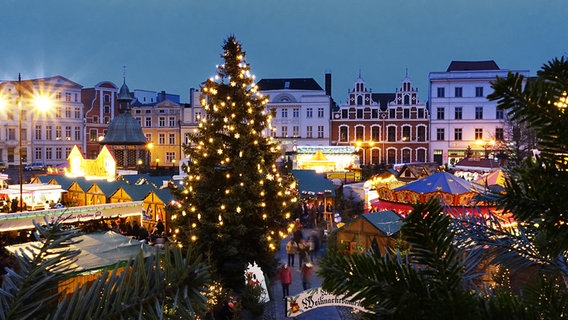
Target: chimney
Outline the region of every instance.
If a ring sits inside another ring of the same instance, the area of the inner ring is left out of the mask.
[[[331,82],[332,78],[331,77],[331,72],[327,71],[326,70],[325,77],[325,91],[326,95],[331,96],[332,87]]]

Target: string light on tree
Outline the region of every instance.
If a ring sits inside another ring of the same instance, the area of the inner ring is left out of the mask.
[[[254,262],[266,270],[273,266],[275,250],[280,247],[280,240],[288,231],[288,220],[291,215],[291,204],[295,203],[295,193],[287,192],[295,183],[290,176],[282,177],[275,166],[281,149],[270,135],[265,135],[266,130],[274,130],[269,126],[272,114],[266,110],[267,97],[259,93],[240,43],[232,35],[224,43],[222,56],[224,63],[217,65],[217,74],[202,85],[200,101],[206,114],[200,120],[198,131],[189,136],[190,144],[184,150],[192,160],[187,167],[188,176],[182,190],[175,190],[176,195],[183,195],[182,208],[187,214],[178,216],[174,223],[181,233],[176,239],[182,245],[195,247],[211,259],[221,281],[230,286],[241,284],[243,273],[247,263]]]

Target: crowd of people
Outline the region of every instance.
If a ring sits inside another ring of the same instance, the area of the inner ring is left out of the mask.
[[[163,222],[160,220],[158,220],[154,228],[149,232],[144,226],[139,224],[137,220],[129,222],[125,219],[120,219],[111,222],[110,227],[111,230],[121,234],[151,245],[160,247],[164,247],[169,240],[168,239]]]
[[[293,280],[292,273],[292,269],[297,265],[301,275],[302,286],[304,290],[311,288],[314,264],[318,258],[319,252],[322,246],[321,237],[317,228],[312,230],[306,238],[301,222],[298,217],[295,221],[295,227],[286,246],[287,260],[278,271],[278,279],[281,283],[284,300],[290,294],[289,289]]]

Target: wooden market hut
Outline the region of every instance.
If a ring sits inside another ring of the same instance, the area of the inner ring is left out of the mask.
[[[327,179],[325,174],[320,174],[313,170],[292,170],[292,174],[298,183],[298,189],[301,199],[305,201],[311,202],[316,205],[322,204],[325,211],[323,214],[324,218],[328,223],[328,229],[330,229],[333,224],[333,209],[335,206],[335,197],[336,195],[334,186],[332,181]],[[327,210],[331,207],[331,211]]]
[[[111,181],[113,182],[105,181],[95,181],[92,186],[88,189],[86,194],[87,200],[86,205],[100,204],[105,203],[110,203],[110,197],[122,186],[126,184],[123,182]]]
[[[109,198],[110,203],[126,202],[137,201],[141,201],[145,198],[147,194],[156,189],[151,185],[129,185],[125,184],[120,186]]]
[[[162,220],[163,225],[164,223],[165,230],[167,230],[170,219],[169,215],[167,214],[166,207],[174,203],[176,200],[175,198],[169,189],[156,189],[149,192],[143,200],[144,206],[148,219],[143,222],[148,230],[152,230],[156,224],[158,220]]]
[[[374,212],[361,215],[349,223],[343,226],[337,230],[337,248],[347,253],[362,252],[369,250],[373,242],[376,241],[379,247],[381,254],[385,254],[387,247],[394,244],[394,237],[398,232],[402,225],[401,217],[395,212],[391,210],[384,210],[386,211]]]
[[[68,189],[67,198],[67,203],[71,206],[85,206],[87,202],[87,191],[94,183],[93,181],[89,181],[84,179],[78,179],[74,181]]]

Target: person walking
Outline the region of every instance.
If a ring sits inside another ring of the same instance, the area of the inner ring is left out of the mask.
[[[303,289],[306,290],[310,288],[311,286],[311,281],[313,273],[312,264],[308,262],[309,263],[304,263],[301,270],[302,280]]]
[[[292,267],[294,267],[295,257],[296,254],[298,249],[298,244],[293,240],[295,239],[290,239],[286,246],[286,250],[288,257],[288,265]]]
[[[292,275],[291,270],[286,262],[281,269],[279,271],[278,276],[281,283],[282,284],[283,296],[284,300],[288,295],[289,297],[289,286],[291,285],[292,281]]]

